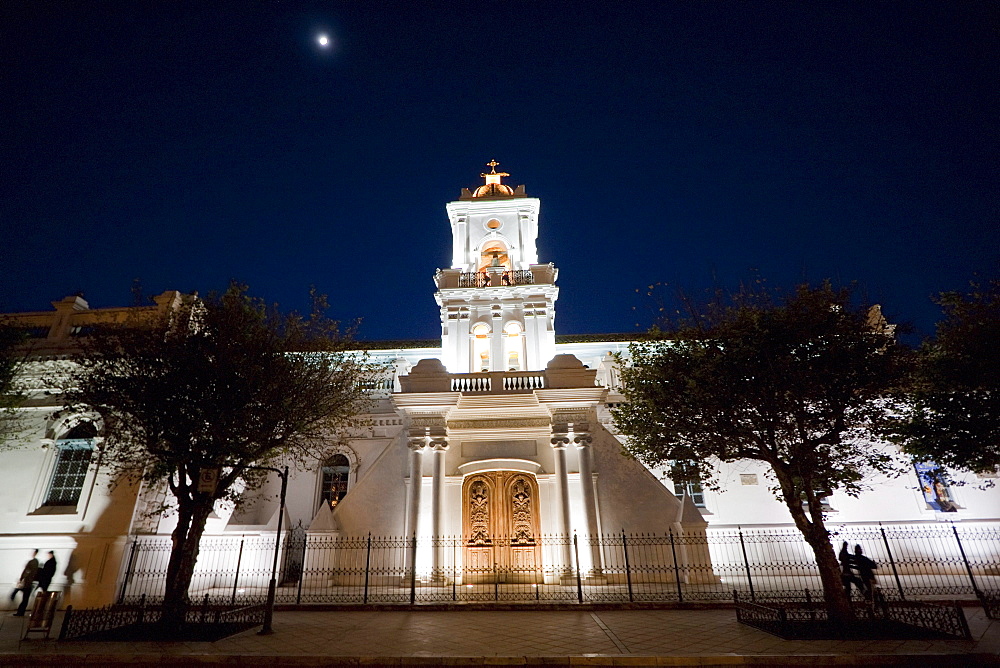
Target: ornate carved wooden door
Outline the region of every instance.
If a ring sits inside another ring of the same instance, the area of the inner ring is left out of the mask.
[[[538,529],[538,494],[537,483],[531,474],[514,471],[494,471],[476,474],[466,479],[463,489],[463,518],[465,542],[464,581],[469,583],[480,582],[540,582],[542,577],[541,553]]]

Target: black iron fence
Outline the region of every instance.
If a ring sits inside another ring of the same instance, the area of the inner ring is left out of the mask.
[[[871,634],[870,622],[896,622],[912,629],[918,629],[941,635],[971,640],[972,636],[962,607],[956,602],[937,602],[906,600],[891,592],[876,592],[870,600],[853,599],[851,603],[855,620],[862,622],[860,626],[842,622],[835,625],[831,624],[823,597],[812,597],[808,590],[797,595],[787,594],[779,598],[762,595],[753,600],[734,592],[737,621],[785,638],[827,638],[832,630],[849,638],[853,633]]]
[[[750,597],[823,589],[811,550],[795,529],[709,529],[705,531],[652,534],[608,534],[594,537],[560,536],[479,539],[363,536],[347,537],[331,533],[285,533],[280,546],[277,603],[408,603],[478,601],[652,602],[732,600],[734,590]],[[900,599],[974,597],[1000,590],[1000,524],[971,523],[966,525],[878,526],[845,526],[833,532],[834,549],[846,541],[877,562],[878,586]],[[195,600],[207,595],[215,602],[231,604],[265,596],[276,543],[274,534],[213,537],[203,539],[190,592]],[[138,536],[133,539],[122,578],[119,603],[162,596],[171,541],[165,536]]]
[[[78,609],[68,606],[64,615],[59,636],[59,640],[69,640],[91,636],[128,627],[157,623],[162,617],[162,607],[147,601],[146,595],[140,595],[134,602],[121,603],[93,609]],[[207,593],[198,604],[192,604],[185,614],[185,622],[191,624],[225,626],[235,629],[249,628],[262,624],[267,606],[264,600],[250,598],[243,600],[239,606],[222,604],[210,600]]]

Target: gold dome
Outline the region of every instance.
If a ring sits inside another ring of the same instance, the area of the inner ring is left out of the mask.
[[[490,199],[495,198],[526,197],[524,186],[520,185],[514,188],[502,183],[502,178],[510,175],[505,172],[496,172],[496,167],[499,163],[494,160],[486,164],[491,167],[491,173],[480,174],[487,182],[473,191],[462,187],[460,200],[469,200],[477,198]]]
[[[502,197],[513,196],[514,192],[513,189],[506,185],[501,183],[488,183],[477,188],[474,192],[473,197]]]
[[[486,179],[486,183],[475,190],[473,197],[477,198],[482,197],[508,197],[514,195],[514,190],[501,182],[502,177],[509,176],[506,172],[496,172],[495,167],[499,164],[495,159],[486,165],[491,167],[491,172],[482,174],[480,176]]]

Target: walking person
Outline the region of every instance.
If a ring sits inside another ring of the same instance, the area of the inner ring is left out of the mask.
[[[37,558],[38,550],[34,549],[32,554],[32,558],[27,562],[14,589],[11,594],[10,600],[14,601],[17,594],[20,591],[22,595],[22,599],[16,611],[12,616],[24,616],[30,595],[39,570],[39,563]]]
[[[40,591],[48,592],[53,578],[56,572],[57,562],[55,558],[54,551],[47,551],[48,558],[42,566],[39,572],[37,580]]]
[[[860,545],[855,545],[854,555],[852,557],[852,565],[857,572],[863,586],[862,590],[867,600],[872,600],[877,582],[874,570],[878,568],[878,564],[864,555]]]
[[[838,556],[842,571],[841,577],[848,599],[851,599],[852,587],[852,583],[860,592],[864,591],[863,584],[860,578],[855,574],[853,566],[854,561],[853,557],[850,553],[847,541],[843,541],[841,549]]]

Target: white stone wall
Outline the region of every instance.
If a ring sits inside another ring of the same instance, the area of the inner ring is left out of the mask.
[[[63,603],[78,606],[94,606],[109,603],[115,596],[123,551],[135,504],[137,486],[124,481],[112,488],[111,479],[92,463],[76,508],[50,508],[43,505],[52,475],[57,452],[49,436],[61,436],[51,430],[56,407],[45,406],[23,410],[24,428],[17,442],[6,442],[0,454],[0,533],[0,589],[10,592],[33,548],[40,550],[39,559],[44,561],[47,550],[55,551],[58,565],[52,588],[63,592]],[[14,607],[6,596],[2,599],[6,608]]]

